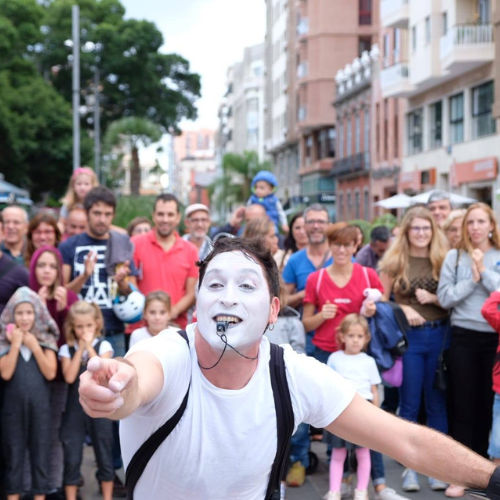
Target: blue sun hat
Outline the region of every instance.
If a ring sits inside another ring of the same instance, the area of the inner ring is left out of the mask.
[[[276,189],[278,182],[275,176],[272,172],[265,170],[260,170],[255,176],[252,181],[251,186],[253,192],[255,185],[258,181],[263,181],[267,182],[271,185]]]

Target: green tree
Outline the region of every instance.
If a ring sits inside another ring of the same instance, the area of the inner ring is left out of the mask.
[[[71,110],[67,102],[39,74],[35,63],[42,36],[39,23],[44,10],[35,0],[0,0],[0,95],[0,169],[7,180],[30,189],[33,198],[37,199],[49,191],[60,194],[64,189],[71,172],[72,136]]]
[[[164,42],[162,34],[153,22],[124,19],[124,8],[118,0],[79,0],[80,11],[81,39],[82,46],[86,48],[86,42],[94,42],[94,50],[80,53],[82,92],[84,96],[92,92],[94,68],[98,66],[101,77],[102,109],[101,114],[103,129],[110,123],[124,117],[139,117],[148,119],[170,131],[177,132],[179,120],[185,119],[196,119],[197,113],[194,103],[200,95],[200,76],[190,72],[189,62],[177,54],[164,54],[159,52]],[[40,54],[40,63],[44,74],[70,103],[71,97],[71,65],[68,58],[69,52],[64,42],[71,38],[71,10],[74,0],[50,0],[47,6],[44,21],[45,40],[43,50]],[[88,127],[90,115],[81,124]]]
[[[155,123],[147,119],[135,117],[126,117],[111,123],[107,130],[104,141],[106,149],[110,150],[115,146],[129,146],[131,153],[130,184],[130,191],[132,195],[139,195],[141,179],[141,171],[139,159],[139,146],[148,147],[151,143],[158,142],[162,136],[162,128]]]
[[[243,154],[233,153],[226,153],[223,158],[222,165],[222,175],[216,179],[210,187],[209,191],[215,202],[215,206],[220,213],[224,213],[231,209],[233,204],[241,203],[245,203],[251,195],[251,183],[254,176],[261,170],[272,170],[271,163],[267,161],[259,162],[258,154],[254,151],[244,151]]]

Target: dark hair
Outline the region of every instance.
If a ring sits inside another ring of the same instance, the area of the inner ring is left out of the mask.
[[[389,241],[390,237],[390,232],[386,225],[380,225],[382,226],[377,226],[372,229],[370,233],[370,240],[374,243],[378,241],[385,242]]]
[[[83,202],[84,210],[88,213],[94,204],[100,203],[100,202],[112,207],[115,212],[116,208],[116,199],[113,193],[107,188],[103,186],[96,186],[89,191],[85,197]]]
[[[280,289],[279,272],[275,261],[270,252],[264,247],[260,241],[237,238],[219,238],[214,244],[213,250],[210,253],[203,261],[198,262],[199,270],[199,276],[198,289],[200,288],[207,268],[211,260],[217,255],[222,253],[239,251],[252,260],[261,265],[263,269],[269,289],[271,297],[280,297]]]
[[[176,205],[176,210],[178,214],[180,211],[180,203],[177,197],[174,195],[170,193],[163,193],[159,195],[156,197],[154,204],[153,213],[154,211],[155,213],[158,202],[169,202],[173,201]]]
[[[151,226],[151,222],[149,218],[143,216],[139,216],[134,218],[128,224],[126,229],[129,236],[132,236],[132,233],[136,227],[140,224],[147,223]]]
[[[299,212],[294,215],[290,221],[289,227],[290,229],[284,241],[284,248],[285,252],[289,250],[291,250],[293,254],[294,252],[298,251],[297,245],[293,235],[293,226],[297,219],[302,217],[303,218],[304,216],[302,212]]]
[[[55,237],[55,247],[57,247],[61,241],[61,233],[59,227],[58,227],[56,218],[52,214],[48,212],[40,212],[34,216],[29,223],[27,233],[27,241],[25,255],[25,261],[27,268],[36,249],[34,246],[32,238],[32,234],[38,227],[41,223],[45,223],[50,226],[54,229]]]

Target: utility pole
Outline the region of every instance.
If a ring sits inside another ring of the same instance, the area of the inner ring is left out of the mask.
[[[72,5],[72,29],[73,51],[72,92],[73,114],[73,171],[80,167],[80,119],[79,115],[80,103],[80,39],[79,16],[79,5]]]

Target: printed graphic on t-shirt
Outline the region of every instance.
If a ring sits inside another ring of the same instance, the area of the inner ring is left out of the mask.
[[[80,295],[85,301],[96,303],[100,309],[111,309],[112,303],[109,292],[111,285],[111,279],[108,275],[105,267],[106,249],[106,245],[84,245],[75,247],[74,265],[73,268],[74,276],[78,276],[84,274],[85,268],[85,258],[91,250],[97,257],[93,273],[81,289]]]

